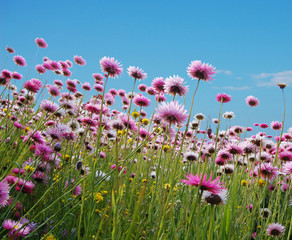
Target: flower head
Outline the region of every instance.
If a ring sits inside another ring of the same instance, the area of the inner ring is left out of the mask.
[[[0,182],[0,206],[6,206],[8,198],[9,198],[9,192],[10,188],[8,183],[4,180],[5,181]]]
[[[217,94],[216,99],[218,102],[226,103],[231,101],[231,96],[224,93],[220,94]]]
[[[226,189],[221,185],[225,184],[223,182],[219,182],[220,178],[220,176],[219,176],[213,180],[212,179],[213,174],[211,173],[210,177],[207,181],[207,175],[205,174],[202,179],[202,173],[200,176],[198,175],[193,176],[195,175],[188,173],[185,177],[188,179],[181,179],[182,182],[188,185],[196,186],[196,187],[200,186],[200,190],[205,191],[205,190],[210,192],[214,194],[219,194],[221,190]]]
[[[267,233],[268,235],[273,237],[280,236],[282,235],[285,230],[285,227],[282,225],[278,223],[271,223],[273,224],[269,224],[267,228]]]
[[[201,61],[195,60],[196,61],[192,61],[187,70],[188,74],[192,79],[196,79],[206,81],[206,82],[211,80],[212,79],[211,75],[215,74],[215,68],[211,65],[204,63],[202,65]]]
[[[150,101],[151,103],[150,99],[149,99],[146,97],[142,95],[136,95],[133,99],[134,104],[141,107],[146,107],[150,106]]]
[[[180,96],[184,96],[187,94],[188,90],[188,86],[184,86],[184,79],[178,76],[172,76],[174,77],[169,77],[165,80],[165,84],[164,87],[165,93],[167,93],[174,96],[178,94]]]
[[[157,111],[158,113],[158,117],[162,118],[165,121],[169,123],[177,124],[181,124],[182,122],[186,120],[188,115],[186,113],[186,109],[185,111],[183,105],[179,105],[179,103],[177,102],[171,101],[173,102],[167,103],[163,102],[159,107]]]
[[[86,61],[80,56],[75,55],[74,58],[74,62],[75,60],[76,64],[81,65],[85,65],[86,63]]]
[[[152,85],[157,92],[157,93],[162,92],[162,93],[164,92],[164,88],[165,82],[163,78],[162,77],[158,77],[156,78],[152,81]]]
[[[26,61],[25,60],[22,56],[18,55],[16,56],[15,57],[14,55],[13,60],[15,63],[16,64],[20,66],[25,66],[26,65]]]
[[[259,100],[253,96],[248,96],[245,100],[248,105],[252,107],[255,107],[259,105]]]
[[[208,204],[215,205],[221,205],[226,204],[226,203],[228,192],[226,189],[223,189],[217,194],[212,193],[208,191],[204,191],[202,197],[202,201]]]
[[[100,64],[102,71],[107,73],[110,77],[115,78],[117,76],[121,75],[121,74],[123,70],[121,67],[119,62],[113,58],[105,57],[104,57],[100,60]]]
[[[35,39],[35,43],[36,43],[38,47],[45,48],[48,46],[48,45],[43,38],[37,38]]]
[[[138,67],[131,66],[127,69],[128,71],[129,76],[134,78],[135,79],[142,80],[146,78],[147,76],[147,74],[143,72],[143,70],[138,68]]]

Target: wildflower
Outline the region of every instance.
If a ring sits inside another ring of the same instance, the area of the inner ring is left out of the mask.
[[[22,75],[20,74],[21,73],[16,72],[12,73],[12,79],[21,80],[22,79]]]
[[[226,103],[231,101],[231,96],[224,93],[220,94],[217,94],[216,96],[216,100],[219,102]]]
[[[199,121],[204,121],[205,117],[205,115],[201,113],[198,113],[193,117]]]
[[[275,237],[280,236],[284,233],[285,229],[286,228],[282,225],[278,223],[271,223],[273,224],[269,224],[267,228],[267,234],[270,236]]]
[[[230,120],[234,118],[235,117],[234,112],[226,112],[223,114],[223,118],[227,119],[231,119]]]
[[[184,158],[188,161],[196,161],[198,158],[198,154],[194,152],[190,151],[188,151],[184,153]]]
[[[164,89],[165,83],[165,82],[163,78],[162,77],[158,77],[156,78],[152,81],[152,85],[153,87],[157,92],[158,93],[163,93],[165,88]]]
[[[13,61],[14,61],[16,65],[23,66],[27,65],[26,64],[26,61],[25,60],[22,56],[18,55],[13,57]]]
[[[104,198],[103,197],[101,193],[97,193],[95,196],[95,200],[97,204],[98,203],[102,201],[103,201]]]
[[[200,186],[200,190],[204,191],[206,190],[214,194],[219,194],[222,189],[226,189],[223,187],[222,188],[223,182],[219,182],[220,178],[220,176],[219,176],[213,180],[212,179],[213,173],[211,173],[210,177],[207,181],[207,175],[205,174],[202,179],[202,173],[200,176],[198,175],[193,176],[195,175],[188,173],[190,174],[188,174],[184,176],[188,179],[181,179],[182,182],[188,185],[195,186],[197,187]]]
[[[283,172],[287,174],[292,174],[292,162],[290,161],[283,164]]]
[[[5,220],[4,220],[3,224],[3,228],[7,230],[10,230],[8,236],[11,237],[15,238],[20,237],[24,237],[29,234],[29,232],[32,230],[28,227],[24,227],[22,226],[24,225],[19,222],[14,221],[9,219]]]
[[[144,126],[147,126],[150,122],[148,118],[143,118],[141,121]]]
[[[48,46],[48,45],[43,38],[37,38],[35,39],[35,43],[36,43],[38,47],[45,48]]]
[[[147,97],[140,95],[138,95],[134,97],[133,100],[134,104],[141,107],[146,107],[150,106],[150,101],[151,103],[150,99],[147,98]]]
[[[145,92],[147,88],[148,87],[144,84],[140,84],[138,87],[138,88],[141,92]]]
[[[242,180],[241,182],[241,186],[247,186],[247,182],[248,183],[246,180]]]
[[[282,123],[281,123],[277,121],[272,121],[271,126],[270,124],[271,129],[276,130],[281,130],[282,128]]]
[[[170,147],[169,145],[163,145],[162,149],[166,152],[167,151],[171,148]]]
[[[5,206],[7,205],[7,201],[9,197],[9,192],[10,188],[8,183],[4,180],[0,182],[0,206],[4,207]]]
[[[264,129],[269,127],[268,126],[268,125],[264,123],[260,124],[259,126]]]
[[[42,104],[40,105],[42,109],[50,113],[54,113],[56,110],[57,112],[58,106],[57,104],[52,102],[48,100],[44,100],[40,103]]]
[[[131,66],[127,69],[128,71],[129,76],[134,78],[135,79],[142,80],[146,78],[147,78],[147,74],[143,72],[143,70],[138,68],[138,67]]]
[[[172,76],[174,77],[170,77],[165,80],[165,84],[164,87],[165,93],[167,93],[171,95],[176,96],[177,94],[180,96],[184,96],[187,94],[188,90],[188,86],[184,86],[184,79],[178,76]]]
[[[180,124],[187,119],[186,109],[185,111],[183,105],[179,105],[179,103],[177,102],[171,101],[173,102],[167,103],[163,102],[162,105],[160,105],[157,111],[158,112],[158,116],[164,120],[166,122],[174,124]]]
[[[215,194],[208,191],[204,191],[202,197],[202,201],[208,204],[215,205],[221,205],[226,204],[227,197],[228,193],[228,191],[224,189],[223,189],[217,194]]]
[[[86,61],[80,56],[75,55],[74,58],[74,62],[75,60],[76,64],[81,65],[85,65],[86,63]]]
[[[121,67],[119,62],[113,58],[104,57],[100,60],[100,64],[102,71],[107,73],[110,77],[115,78],[117,76],[121,75],[121,74],[123,70]]]
[[[286,162],[287,161],[292,161],[292,153],[288,151],[285,151],[281,152],[278,156],[280,160],[281,158],[281,160]]]
[[[201,61],[195,60],[196,61],[192,61],[187,70],[188,74],[192,79],[196,79],[206,81],[206,82],[211,80],[212,79],[211,75],[215,74],[215,68],[211,65],[204,63],[202,65]]]
[[[35,93],[39,92],[38,91],[42,86],[41,81],[37,79],[33,79],[35,78],[32,79],[28,81],[24,84],[24,88],[31,92]]]
[[[284,83],[279,83],[276,85],[280,87],[280,89],[284,89],[287,85]]]
[[[248,105],[252,107],[255,107],[259,105],[259,100],[256,98],[252,96],[248,96],[245,100]]]
[[[6,49],[7,52],[10,53],[15,53],[14,49],[10,47],[7,46]]]

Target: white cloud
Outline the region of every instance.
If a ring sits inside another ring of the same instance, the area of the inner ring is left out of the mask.
[[[217,75],[218,74],[222,73],[226,75],[232,75],[232,72],[230,70],[226,70],[218,69],[220,70],[216,70]]]
[[[248,86],[237,87],[231,86],[226,86],[222,87],[212,87],[215,89],[219,89],[224,90],[224,89],[228,90],[232,90],[239,91],[250,89],[250,87]]]
[[[274,73],[264,73],[250,75],[256,80],[257,83],[257,86],[274,86],[278,83],[284,83],[287,85],[288,85],[292,84],[292,70],[287,70],[289,71],[285,71]]]

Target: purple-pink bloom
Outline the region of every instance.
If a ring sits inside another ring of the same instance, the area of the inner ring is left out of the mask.
[[[216,100],[219,102],[226,103],[231,101],[231,96],[224,93],[220,94],[217,94],[216,96]]]
[[[143,72],[143,70],[138,68],[138,67],[131,66],[127,69],[128,71],[129,76],[134,78],[135,79],[142,80],[146,78],[147,76],[147,74]]]
[[[0,206],[4,207],[5,206],[6,206],[8,198],[9,198],[9,193],[10,187],[8,183],[4,180],[0,182]]]
[[[35,44],[36,43],[38,47],[42,48],[46,48],[48,45],[44,39],[42,38],[36,38],[35,40]]]
[[[15,57],[14,55],[13,60],[15,63],[16,64],[20,66],[25,66],[26,65],[26,61],[25,60],[22,56],[18,55],[16,56]]]
[[[103,57],[100,61],[100,64],[102,71],[107,73],[109,77],[115,78],[117,76],[121,75],[121,74],[123,70],[121,67],[120,63],[112,57],[112,58],[107,57]]]
[[[255,107],[259,105],[259,100],[253,96],[248,96],[245,100],[248,105],[252,107]]]
[[[209,81],[212,79],[211,75],[215,74],[215,68],[211,65],[204,63],[202,65],[201,61],[197,60],[194,61],[193,60],[187,69],[188,74],[192,79],[196,79],[205,81]]]
[[[163,93],[164,91],[165,82],[163,78],[164,77],[158,77],[156,78],[152,81],[152,85],[158,94],[160,92]]]
[[[32,230],[28,227],[24,227],[22,226],[24,225],[19,222],[14,221],[10,219],[5,219],[3,223],[3,228],[7,230],[10,230],[8,236],[14,238],[20,237],[24,237],[29,234],[29,232]]]
[[[184,176],[188,179],[181,179],[182,182],[188,185],[199,187],[201,191],[208,191],[214,194],[219,194],[221,190],[225,189],[227,189],[222,186],[224,184],[223,182],[219,182],[220,178],[220,176],[219,176],[213,180],[212,179],[213,173],[211,173],[210,177],[207,181],[207,174],[204,175],[202,179],[202,174],[199,176],[198,174],[194,176],[193,174],[189,173],[186,175]]]
[[[280,236],[284,233],[285,229],[286,228],[282,225],[278,223],[271,223],[273,224],[269,224],[267,228],[267,235],[275,237]]]
[[[188,115],[187,115],[183,105],[179,105],[179,103],[174,101],[173,101],[169,103],[167,103],[163,102],[159,107],[157,111],[158,116],[164,120],[166,122],[174,124],[180,124],[187,119]]]
[[[282,128],[282,123],[281,123],[278,121],[272,121],[270,127],[272,128],[270,129],[277,130],[281,130]]]
[[[166,78],[164,87],[165,93],[176,96],[177,93],[180,96],[184,96],[187,94],[188,90],[188,86],[184,86],[184,79],[178,76],[173,75],[175,76]]]
[[[33,79],[35,78],[32,79],[28,81],[24,84],[24,88],[31,92],[37,93],[38,91],[42,86],[41,81],[37,79]]]
[[[75,60],[76,64],[81,65],[85,65],[86,63],[86,61],[80,56],[75,55],[74,58],[74,62]]]
[[[150,106],[151,100],[146,97],[142,95],[136,95],[133,99],[134,104],[141,107],[146,107]]]

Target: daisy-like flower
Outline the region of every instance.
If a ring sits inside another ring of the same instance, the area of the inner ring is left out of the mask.
[[[288,174],[292,174],[292,162],[287,162],[284,164],[283,165],[282,169],[284,173]]]
[[[210,177],[207,181],[207,175],[205,174],[202,179],[202,174],[199,176],[198,174],[194,176],[195,175],[188,173],[190,174],[188,174],[184,176],[188,179],[181,179],[181,181],[187,185],[189,185],[199,187],[200,185],[200,190],[203,191],[208,191],[214,194],[219,194],[221,190],[226,189],[221,185],[225,184],[223,182],[219,182],[220,178],[220,176],[219,176],[213,180],[212,179],[213,173],[211,173]]]
[[[280,236],[284,233],[285,229],[286,228],[282,225],[278,223],[271,223],[273,224],[269,224],[267,228],[267,234],[270,236],[275,237]]]
[[[196,161],[198,158],[198,154],[192,151],[188,151],[184,153],[184,156],[185,160],[190,161]]]
[[[81,65],[81,66],[86,64],[86,61],[80,56],[75,55],[74,58],[75,63],[79,65]]]
[[[10,47],[7,46],[6,49],[7,52],[11,53],[15,53],[14,49]]]
[[[222,189],[218,194],[215,194],[208,191],[204,191],[202,197],[202,202],[213,205],[222,205],[226,204],[227,197],[228,195],[228,191],[226,189]]]
[[[157,93],[161,92],[162,93],[164,92],[164,88],[165,82],[163,78],[162,77],[158,77],[156,78],[152,81],[152,85],[157,92]]]
[[[287,161],[292,161],[292,153],[288,151],[285,151],[281,152],[278,156],[280,160],[281,158],[281,160],[286,162]]]
[[[196,120],[200,121],[204,121],[205,117],[205,115],[201,113],[197,113],[194,117]]]
[[[184,86],[184,79],[178,76],[173,75],[175,76],[166,78],[164,87],[165,93],[176,96],[177,94],[180,96],[184,96],[187,94],[188,90],[188,86]]]
[[[105,57],[104,57],[100,60],[100,64],[102,71],[107,73],[110,77],[115,78],[117,76],[121,75],[121,74],[123,70],[119,62],[113,58]]]
[[[268,124],[263,123],[259,125],[260,127],[264,129],[267,128],[268,128]]]
[[[9,193],[10,187],[8,183],[4,180],[5,181],[0,182],[0,206],[4,207],[5,206],[6,206],[8,198],[9,198]]]
[[[35,40],[35,44],[36,43],[38,47],[42,48],[46,48],[48,45],[44,39],[42,38],[36,38]]]
[[[230,120],[234,118],[235,117],[234,112],[226,112],[223,114],[223,118],[227,119],[231,119]]]
[[[248,105],[252,107],[255,107],[259,105],[259,100],[253,96],[248,96],[245,100]]]
[[[142,71],[144,70],[137,68],[139,67],[130,66],[129,68],[128,66],[128,70],[127,68],[129,76],[134,78],[135,79],[142,80],[146,78],[147,78],[147,74]]]
[[[284,83],[277,83],[277,86],[281,87],[280,88],[280,89],[284,89],[287,85]]]
[[[193,60],[187,69],[188,74],[192,79],[196,79],[206,81],[206,82],[211,80],[212,79],[211,75],[215,74],[215,68],[211,65],[204,63],[202,65],[201,61],[195,60],[194,62]]]
[[[171,101],[173,102],[167,103],[163,102],[159,107],[157,111],[158,115],[158,116],[166,122],[176,124],[180,124],[187,119],[188,115],[186,113],[186,109],[185,111],[183,105],[179,105],[179,103],[177,102]]]
[[[7,230],[9,230],[8,236],[12,238],[10,239],[14,239],[20,237],[24,237],[29,234],[29,232],[32,230],[28,227],[23,227],[23,224],[19,222],[14,221],[10,219],[6,219],[8,220],[4,220],[3,224],[3,228]]]
[[[31,92],[37,93],[38,91],[42,86],[41,81],[37,79],[32,79],[28,81],[24,84],[24,88]]]
[[[281,123],[278,121],[272,121],[270,127],[272,128],[270,129],[277,130],[281,130],[282,128],[282,123]]]
[[[261,165],[260,172],[262,178],[272,180],[277,176],[277,169],[278,171],[277,167],[272,167],[274,166],[270,163],[263,162]]]
[[[52,102],[48,100],[43,100],[41,103],[41,108],[46,111],[50,113],[54,113],[59,107],[57,104]]]
[[[226,103],[231,101],[231,96],[224,93],[220,94],[217,94],[216,96],[216,100],[219,102]]]
[[[44,74],[46,72],[46,68],[45,68],[41,65],[36,65],[35,69],[36,69],[39,74]]]
[[[141,107],[146,107],[150,106],[150,101],[151,103],[150,99],[149,99],[146,97],[142,95],[136,95],[133,99],[134,104]]]
[[[15,57],[14,55],[13,60],[15,63],[16,64],[20,66],[25,66],[26,65],[26,61],[25,60],[22,56],[18,55],[16,56]]]

